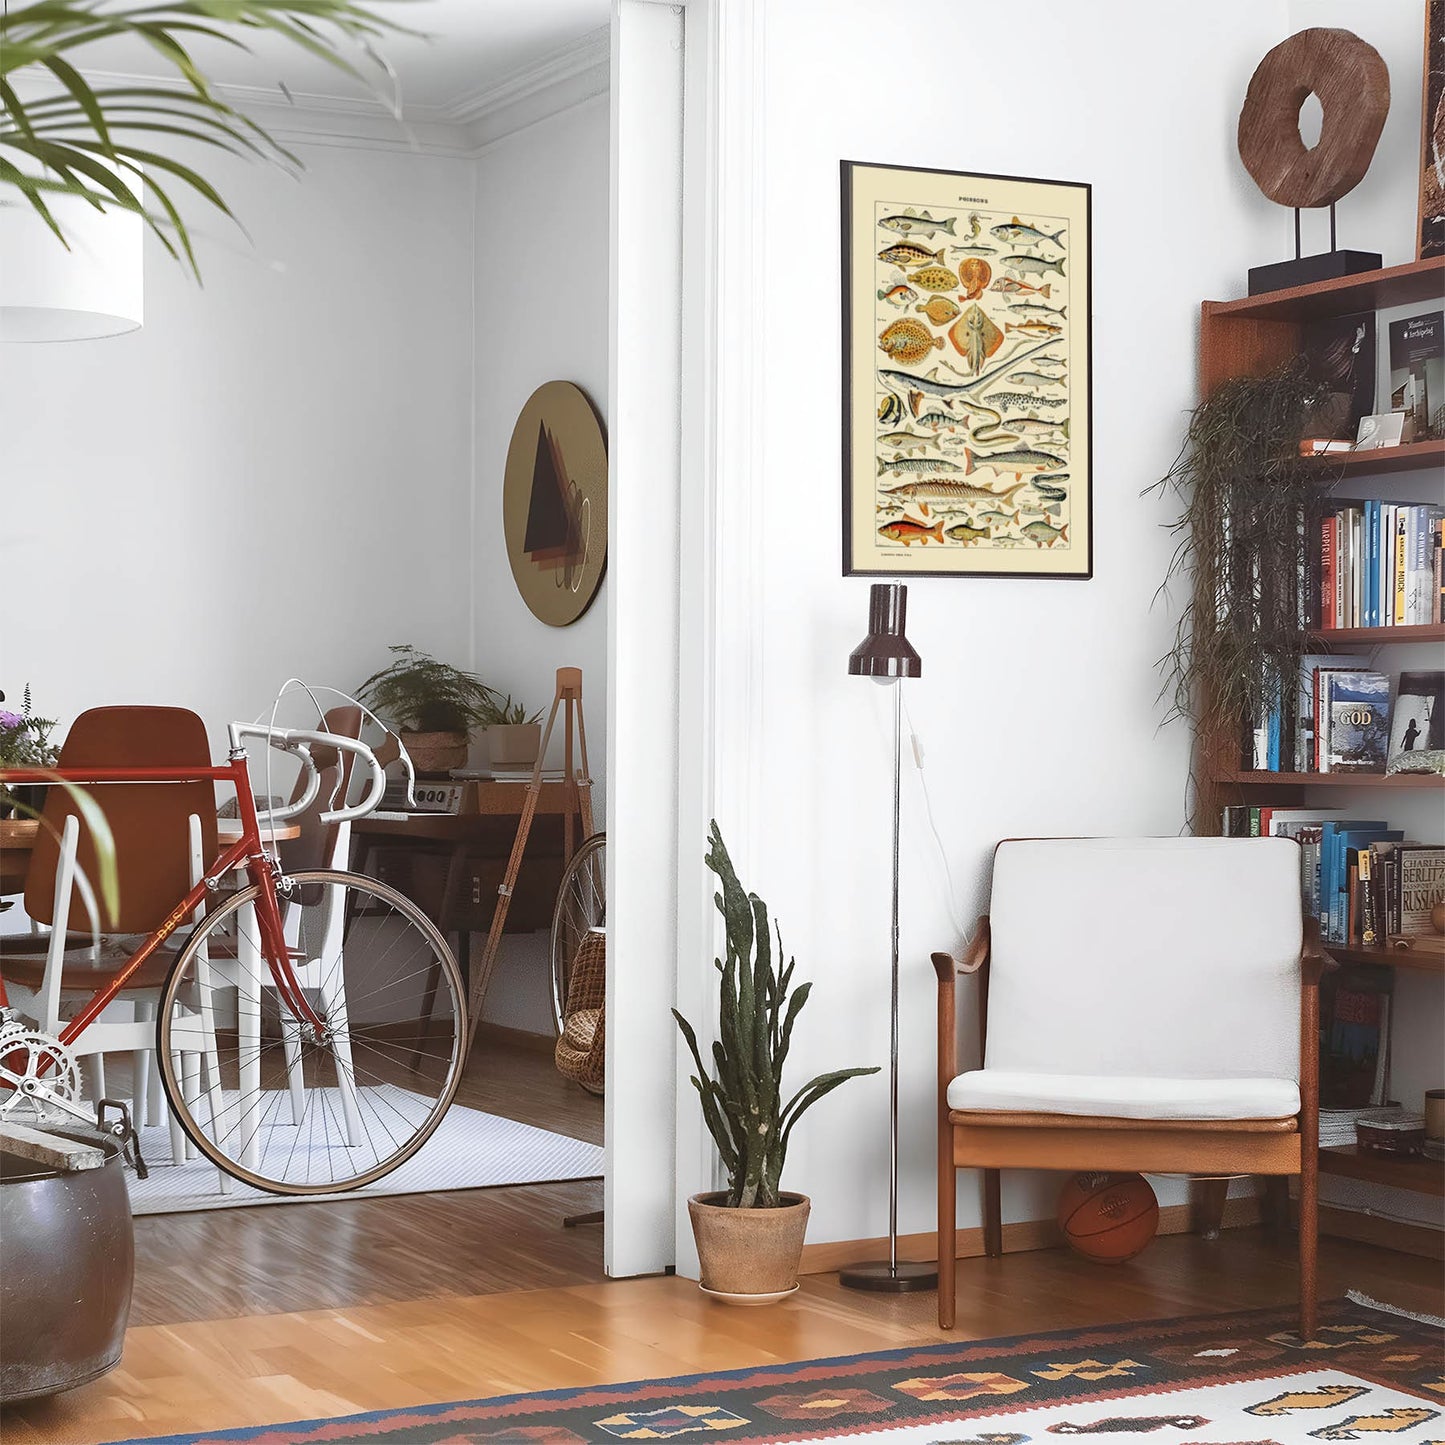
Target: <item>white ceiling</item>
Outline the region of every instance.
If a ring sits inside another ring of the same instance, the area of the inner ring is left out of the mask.
[[[494,90],[609,24],[610,0],[403,0],[372,0],[375,10],[425,37],[394,36],[378,46],[398,75],[404,109],[415,114],[442,115],[471,98]],[[274,91],[282,82],[298,100],[354,102],[385,86],[384,78],[374,79],[372,88],[308,53],[264,32],[256,32],[249,53],[230,46],[195,46],[194,57],[211,80],[223,86]],[[175,74],[146,45],[101,43],[72,56],[88,71],[157,76]],[[377,71],[363,62],[358,66],[376,78]]]

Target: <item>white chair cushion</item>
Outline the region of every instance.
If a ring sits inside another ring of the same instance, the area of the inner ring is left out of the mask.
[[[990,908],[992,935],[985,1067],[1020,1074],[1170,1077],[1298,1078],[1300,1044],[1300,950],[1302,930],[1298,845],[1290,839],[1167,838],[1031,839],[1004,841],[995,852]]]
[[[1190,1078],[1031,1073],[986,1069],[958,1075],[947,1088],[947,1101],[950,1109],[1064,1114],[1078,1116],[1168,1120],[1237,1120],[1276,1119],[1297,1116],[1301,1106],[1299,1086],[1293,1078],[1261,1077]]]

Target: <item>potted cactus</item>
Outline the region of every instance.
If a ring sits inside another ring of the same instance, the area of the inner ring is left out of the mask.
[[[727,1190],[690,1197],[689,1212],[699,1253],[703,1291],[730,1303],[761,1304],[780,1299],[795,1290],[809,1207],[807,1196],[781,1191],[780,1182],[792,1129],[806,1110],[849,1078],[878,1072],[876,1068],[851,1068],[818,1075],[784,1101],[782,1077],[795,1023],[812,989],[810,981],[791,989],[795,959],[781,967],[781,935],[770,933],[767,904],[743,889],[714,820],[705,861],[722,885],[714,900],[726,927],[726,959],[714,960],[720,976],[719,1039],[712,1045],[713,1074],[705,1066],[693,1028],[676,1009],[672,1010],[698,1070],[691,1080],[699,1095],[704,1118],[728,1175]]]
[[[484,713],[485,739],[489,763],[494,769],[532,767],[536,762],[541,742],[540,711],[529,715],[524,704],[513,701],[510,694],[498,698],[494,693]]]

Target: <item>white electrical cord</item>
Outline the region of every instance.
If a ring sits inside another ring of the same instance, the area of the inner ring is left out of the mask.
[[[907,728],[909,743],[915,769],[918,775],[927,823],[937,849],[942,869],[949,916],[960,938],[965,939],[970,935],[963,917],[953,885],[953,876],[945,846],[934,816],[923,759],[923,748],[909,710],[906,687],[902,694],[902,709]],[[902,688],[902,682],[893,684]]]

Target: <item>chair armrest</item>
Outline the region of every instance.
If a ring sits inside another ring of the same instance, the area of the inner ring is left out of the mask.
[[[990,923],[988,915],[981,915],[977,921],[973,937],[969,940],[963,959],[958,962],[947,952],[936,952],[931,955],[940,986],[950,981],[958,974],[968,975],[977,973],[988,962],[990,946]]]

